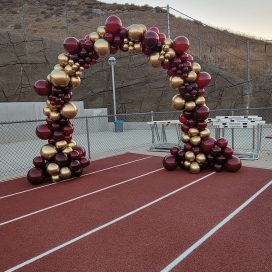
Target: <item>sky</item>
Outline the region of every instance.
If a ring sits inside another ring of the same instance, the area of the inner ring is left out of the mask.
[[[166,1],[158,0],[139,0],[135,1],[123,0],[100,0],[101,2],[110,3],[126,3],[139,5],[143,5],[147,4],[154,7],[159,6],[164,8],[167,4],[179,11],[200,21],[205,24],[215,27],[228,30],[235,33],[248,35],[267,40],[272,40],[272,0],[186,0],[170,0]]]

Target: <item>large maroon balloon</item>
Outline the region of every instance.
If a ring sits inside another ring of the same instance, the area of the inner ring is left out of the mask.
[[[157,33],[158,34],[159,34],[159,30],[158,27],[152,26],[154,27],[150,27],[148,30],[148,31],[152,31]]]
[[[65,50],[69,53],[71,54],[75,54],[79,51],[81,47],[78,40],[74,37],[67,37],[64,41],[63,45]]]
[[[43,183],[45,179],[44,172],[40,169],[35,167],[33,168],[32,168],[28,171],[27,178],[30,183],[36,185]]]
[[[209,115],[209,108],[207,106],[203,105],[202,105],[200,106],[199,106],[196,108],[194,116],[197,121],[203,121],[207,119]]]
[[[223,138],[219,138],[219,140],[218,138],[216,143],[220,148],[224,148],[227,147],[228,143],[227,139]]]
[[[79,160],[82,167],[84,168],[90,165],[90,160],[84,157],[83,158],[79,158],[81,159]]]
[[[178,148],[180,147],[174,146],[170,149],[170,151],[171,155],[176,156],[177,156],[178,153],[180,149]]]
[[[33,161],[33,165],[38,168],[44,168],[45,166],[45,160],[40,156],[38,156],[34,158]]]
[[[57,153],[54,158],[54,161],[61,167],[66,166],[68,164],[69,160],[67,156],[68,155],[66,155],[63,153]]]
[[[209,73],[205,72],[200,72],[198,75],[197,80],[196,78],[196,82],[198,86],[200,89],[206,87],[209,83],[211,79],[211,77]]]
[[[163,165],[166,170],[171,171],[175,170],[177,167],[178,163],[176,157],[177,156],[170,155],[166,155],[163,160]]]
[[[46,80],[39,80],[37,81],[36,81],[33,87],[36,93],[40,96],[46,96],[50,95],[52,86],[51,83],[50,83]]]
[[[220,156],[222,152],[221,153],[221,148],[219,146],[215,145],[211,148],[210,152],[211,154],[211,155],[215,157],[219,157]]]
[[[78,160],[75,160],[71,161],[71,162],[69,166],[69,168],[70,168],[72,172],[79,170],[81,167],[81,165],[79,161]]]
[[[122,22],[120,18],[118,16],[112,15],[108,17],[105,22],[105,28],[106,32],[108,32],[114,34],[120,31],[122,26]]]
[[[51,137],[52,133],[52,132],[48,124],[43,124],[45,125],[39,125],[36,129],[36,134],[40,139],[45,140],[49,139]]]
[[[234,172],[238,171],[241,167],[241,161],[238,157],[234,156],[231,157],[233,158],[229,158],[225,164],[225,166],[224,164],[226,170],[230,172]]]
[[[73,149],[79,152],[79,157],[82,158],[80,157],[85,157],[86,155],[86,151],[83,147],[79,146],[77,146]]]
[[[206,152],[206,154],[210,152],[210,150],[214,147],[216,140],[213,138],[210,137],[205,139],[201,142],[201,149],[205,154]]]
[[[149,48],[153,48],[154,47],[158,44],[159,40],[159,36],[156,32],[152,31],[147,31],[144,35],[144,43],[145,47]]]
[[[227,147],[223,149],[223,152],[222,152],[225,157],[230,158],[231,158],[233,154],[233,150],[229,147]]]
[[[79,160],[80,156],[79,152],[75,150],[74,150],[70,152],[68,156],[69,156],[69,157],[72,161],[75,160]]]
[[[188,50],[190,44],[188,39],[186,38],[188,37],[183,36],[179,36],[175,38],[173,42],[173,47],[176,53],[181,54],[182,54],[186,51]]]

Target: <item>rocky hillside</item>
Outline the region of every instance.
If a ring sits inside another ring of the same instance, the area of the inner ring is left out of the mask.
[[[157,26],[161,32],[167,33],[166,12],[160,8],[153,8],[146,6],[107,4],[92,0],[56,0],[52,1],[38,0],[0,0],[0,102],[15,101],[38,101],[42,99],[33,92],[32,85],[37,79],[45,78],[56,62],[57,55],[63,51],[62,42],[65,37],[69,36],[82,37],[86,34],[96,30],[110,14],[116,14],[121,18],[124,26],[136,23],[142,23],[148,27]],[[210,108],[266,107],[272,105],[272,86],[271,82],[272,68],[272,44],[250,38],[239,36],[203,25],[199,22],[171,16],[171,38],[180,35],[186,35],[191,43],[190,52],[206,71],[211,73],[213,80],[208,89],[208,104]],[[168,85],[165,72],[160,68],[153,68],[148,64],[145,55],[131,55],[123,53],[117,55],[116,76],[118,108],[118,113],[172,110],[171,105],[171,99],[174,94]],[[84,100],[85,107],[107,107],[112,112],[112,97],[110,68],[106,59],[102,59],[86,73],[81,86],[75,91],[74,100]],[[248,83],[248,72],[251,76]]]

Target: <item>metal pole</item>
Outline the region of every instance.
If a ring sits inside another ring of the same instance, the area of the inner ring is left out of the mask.
[[[169,11],[170,8],[168,4],[167,6],[167,36],[170,40],[170,17],[169,14],[170,16]]]
[[[91,159],[90,148],[90,144],[89,133],[88,118],[86,115],[86,126],[87,140],[87,146],[88,150],[87,148],[88,154],[88,158]]]
[[[250,65],[250,42],[251,41],[247,40],[247,76],[246,74],[247,80],[247,93],[246,97],[247,101],[246,102],[246,106],[247,110],[246,111],[246,115],[248,115],[249,114],[248,109],[250,106],[250,102],[251,88],[251,84],[250,80],[251,82]]]
[[[111,66],[112,76],[112,82],[113,96],[113,100],[114,114],[114,118],[115,122],[117,120],[116,113],[116,101],[115,86],[114,68],[114,66],[116,63],[116,59],[114,57],[110,57],[108,61],[108,62]]]

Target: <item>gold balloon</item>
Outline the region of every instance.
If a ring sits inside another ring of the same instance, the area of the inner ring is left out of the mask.
[[[54,67],[55,71],[56,70],[58,69],[63,70],[63,68],[60,64],[56,64]]]
[[[82,76],[82,72],[80,71],[76,71],[75,73],[76,77],[78,77]]]
[[[144,29],[138,24],[132,24],[132,25],[128,27],[128,38],[132,41],[136,42],[140,40],[144,32]]]
[[[185,143],[189,142],[190,140],[190,138],[188,134],[183,134],[181,137],[181,141]]]
[[[176,54],[174,50],[172,48],[168,48],[170,49],[165,53],[165,58],[170,59],[174,58]]]
[[[69,65],[72,66],[74,65],[74,61],[70,59],[68,62]]]
[[[62,116],[66,118],[71,119],[75,117],[78,111],[76,105],[70,102],[70,103],[65,104],[61,110],[61,112],[60,112]]]
[[[64,70],[56,69],[54,69],[50,74],[50,81],[54,86],[59,87],[66,87],[69,83],[70,78],[69,77]]]
[[[134,42],[130,41],[129,40],[129,44],[128,42],[129,46],[134,46]]]
[[[141,43],[135,43],[134,45],[134,49],[136,53],[138,53],[142,52],[142,47]]]
[[[141,26],[143,30],[143,34],[144,33],[147,31],[147,27],[143,24],[139,24],[139,26]]]
[[[185,103],[186,101],[178,94],[176,95],[172,98],[172,103],[173,107],[177,110],[181,110],[184,109]]]
[[[109,41],[107,41],[103,39],[97,39],[94,44],[94,48],[96,52],[99,55],[97,56],[103,57],[109,54],[110,52],[110,46],[108,42]]]
[[[200,167],[198,163],[196,162],[192,162],[190,166],[190,172],[194,174],[195,174],[200,172]]]
[[[161,65],[161,61],[159,59],[159,53],[152,53],[149,58],[149,61],[153,67],[160,67]]]
[[[100,26],[97,28],[97,32],[100,38],[103,38],[106,32],[106,31],[104,26]]]
[[[59,165],[55,163],[49,163],[47,166],[47,173],[51,175],[51,176],[53,175],[57,175],[59,173],[60,169]]]
[[[51,81],[50,74],[48,74],[47,77],[47,81],[50,82]]]
[[[162,48],[164,53],[169,51],[170,47],[169,45],[163,45],[163,47]]]
[[[205,103],[205,98],[202,96],[198,97],[195,101],[196,105],[204,105]]]
[[[70,79],[70,83],[74,88],[79,86],[81,82],[81,80],[79,76],[72,76]]]
[[[74,149],[77,145],[77,144],[73,139],[68,145],[68,147],[70,147]]]
[[[60,118],[61,117],[59,112],[53,111],[51,111],[49,116],[51,120],[56,121],[58,121]]]
[[[59,175],[53,175],[52,177],[51,175],[52,182],[57,182],[61,180]]]
[[[189,169],[191,164],[191,162],[186,160],[185,160],[183,164],[184,168]]]
[[[199,135],[199,130],[196,128],[190,128],[188,132],[188,133],[190,137],[197,136]]]
[[[181,77],[177,76],[172,76],[170,79],[170,87],[174,89],[176,89],[180,87],[184,82],[184,81]]]
[[[195,146],[199,145],[201,142],[201,137],[199,136],[194,136],[190,138],[190,143]]]
[[[134,51],[134,46],[129,46],[128,51],[129,53],[133,53]]]
[[[192,70],[196,73],[198,74],[201,70],[201,67],[199,63],[194,62],[192,66]]]
[[[85,68],[81,66],[78,66],[79,71],[82,72],[86,69]]]
[[[160,52],[159,61],[164,61],[165,59],[164,54],[163,56]]]
[[[124,44],[123,46],[123,50],[126,51],[128,51],[129,47],[128,44]]]
[[[198,164],[202,164],[206,161],[206,157],[205,154],[201,153],[200,153],[198,154],[197,154],[196,158],[196,162],[200,163]]]
[[[166,45],[168,45],[170,47],[173,43],[172,39],[168,38],[165,39],[163,44]]]
[[[40,152],[41,156],[45,159],[47,160],[50,159],[56,155],[57,151],[57,148],[56,150],[55,146],[47,144],[43,146]]]
[[[67,167],[63,167],[60,169],[60,173],[59,174],[62,179],[67,179],[71,177],[71,170]]]
[[[193,111],[191,110],[195,109],[196,105],[195,102],[191,101],[190,102],[186,102],[185,105],[185,109],[189,111]]]
[[[76,71],[78,70],[78,66],[74,64],[73,63],[72,68],[75,72]]]
[[[193,162],[195,159],[195,154],[191,151],[187,151],[185,154],[185,159],[190,162]]]
[[[210,130],[207,128],[206,128],[200,132],[200,136],[201,138],[205,138],[210,136]]]
[[[98,33],[96,32],[91,32],[89,35],[89,39],[94,42],[100,38]]]
[[[51,111],[56,111],[56,107],[54,106],[50,103],[48,106]]]
[[[69,58],[63,53],[59,55],[58,56],[58,62],[60,66],[64,66],[68,64]]]
[[[191,70],[188,74],[188,76],[186,78],[187,81],[192,82],[196,80],[197,76],[196,72],[192,71]]]
[[[62,150],[62,154],[63,153],[67,155],[72,151],[74,150],[72,148],[68,146],[67,148],[66,146],[66,148]]]
[[[50,108],[46,107],[43,109],[43,113],[45,116],[49,116],[51,112]]]
[[[56,144],[55,145],[57,149],[63,149],[67,146],[67,142],[64,140],[63,140],[56,142]]]
[[[72,67],[73,66],[67,65],[66,65],[64,69],[64,70],[69,76],[73,76],[75,72]]]

